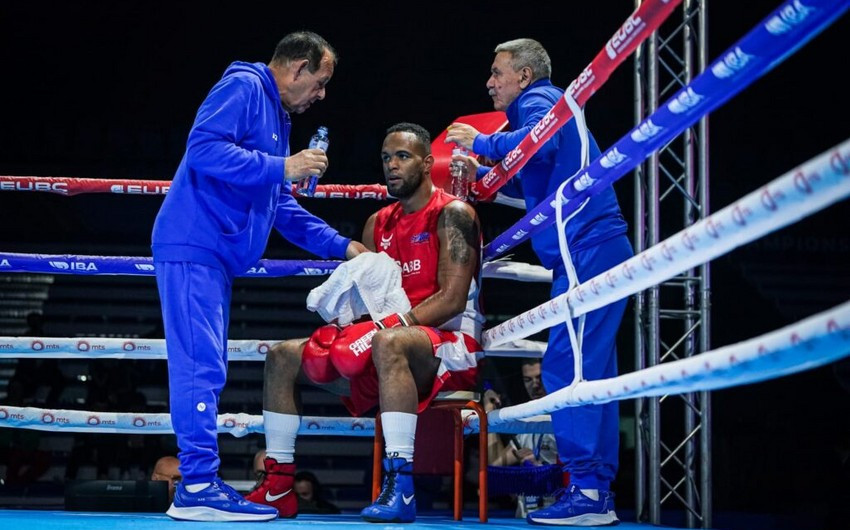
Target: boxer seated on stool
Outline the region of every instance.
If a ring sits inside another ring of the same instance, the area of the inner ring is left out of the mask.
[[[484,319],[477,306],[480,281],[481,232],[475,209],[433,185],[430,174],[434,159],[430,152],[431,138],[423,127],[403,122],[388,129],[381,152],[388,193],[399,200],[373,214],[364,225],[363,242],[370,250],[388,253],[402,268],[401,284],[413,308],[405,314],[394,314],[379,321],[359,322],[340,329],[332,325],[320,327],[309,339],[289,340],[275,345],[266,356],[264,390],[264,422],[267,452],[265,480],[246,496],[249,501],[277,506],[281,517],[295,517],[298,503],[292,490],[295,471],[294,448],[300,421],[300,402],[296,395],[296,382],[301,373],[316,383],[330,383],[342,375],[349,385],[343,401],[353,415],[361,415],[379,404],[386,450],[384,483],[378,499],[360,513],[369,522],[413,522],[416,512],[411,472],[417,416],[440,390],[470,389],[476,384],[477,368],[484,354],[478,342]]]

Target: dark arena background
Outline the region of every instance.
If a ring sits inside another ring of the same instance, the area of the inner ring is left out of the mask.
[[[581,72],[634,8],[631,2],[347,2],[343,3],[86,1],[32,1],[0,4],[0,53],[3,69],[0,109],[0,175],[170,180],[184,151],[186,137],[199,104],[232,60],[268,62],[276,43],[286,32],[310,28],[335,46],[340,59],[325,99],[293,119],[292,151],[300,151],[320,124],[330,127],[329,169],[321,183],[382,184],[379,152],[385,129],[400,120],[420,123],[436,138],[456,117],[493,110],[485,87],[496,44],[517,37],[537,38],[551,54],[554,84],[563,87]],[[850,364],[847,359],[796,375],[712,393],[714,528],[846,528],[850,517]],[[850,18],[846,13],[815,38],[709,116],[710,204],[713,212],[846,139],[850,130],[850,91],[845,80],[850,42]],[[712,261],[711,343],[716,348],[785,326],[850,299],[850,210],[846,200]],[[48,511],[70,528],[89,523],[54,513],[65,509],[65,486],[77,479],[147,479],[158,456],[177,453],[173,436],[48,432],[0,427],[0,522],[11,513],[36,527]],[[163,338],[155,281],[150,277],[4,274],[0,269],[0,336]],[[151,227],[162,197],[98,194],[68,196],[3,189],[0,193],[0,252],[130,256],[149,256]],[[0,405],[106,411],[168,412],[165,361],[76,360],[0,360]],[[237,279],[230,328],[230,339],[282,339],[307,336],[322,320],[304,308],[304,296],[324,278]],[[345,524],[369,499],[371,438],[299,437],[298,466],[316,472],[328,498],[343,510]],[[634,127],[633,59],[628,58],[586,106],[586,119],[603,151]],[[708,59],[712,61],[781,3],[779,1],[708,2]],[[484,306],[490,327],[548,299],[548,284],[484,281]],[[614,488],[621,520],[634,523],[635,412],[631,400],[621,403],[621,465]],[[231,363],[220,411],[261,414],[262,363]],[[383,203],[370,200],[303,200],[302,205],[348,236],[359,239],[364,220]],[[253,480],[252,458],[265,442],[258,433],[239,438],[220,435],[223,479],[246,483]],[[514,404],[523,398],[518,359],[498,358],[489,363],[488,374]],[[496,204],[478,205],[487,242],[521,218],[520,210]],[[305,414],[343,416],[346,411],[330,393],[304,388]],[[434,516],[446,515],[451,507],[450,479],[422,481]],[[635,370],[632,303],[618,339],[620,373]],[[311,259],[274,232],[264,258]],[[634,224],[634,185],[628,175],[614,185],[627,222]],[[506,500],[491,501],[493,525],[524,526]],[[475,472],[467,472],[466,521],[476,521]],[[537,263],[529,244],[514,250],[512,260]],[[683,515],[674,508],[664,514],[668,526],[684,526]],[[9,393],[11,379],[24,381],[23,393]],[[305,521],[332,525],[334,515]],[[455,523],[445,517],[430,522],[449,527]],[[95,524],[121,524],[118,516]],[[420,515],[430,513],[423,499]]]

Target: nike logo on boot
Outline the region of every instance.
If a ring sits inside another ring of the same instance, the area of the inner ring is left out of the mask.
[[[290,489],[282,493],[274,495],[271,494],[270,491],[266,491],[265,496],[265,500],[268,502],[274,502],[280,499],[288,494],[292,491],[291,487]]]
[[[402,495],[403,501],[405,505],[409,505],[413,499],[414,497],[413,493],[412,495],[409,496],[409,497],[405,495]]]

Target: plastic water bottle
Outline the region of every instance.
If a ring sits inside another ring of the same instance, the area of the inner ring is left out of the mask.
[[[320,149],[326,152],[329,144],[328,135],[328,128],[325,126],[320,126],[315,134],[311,138],[309,144],[309,149]],[[298,182],[296,186],[296,192],[302,196],[312,197],[314,195],[319,177],[318,175],[313,175]]]
[[[461,161],[452,160],[449,167],[450,173],[452,179],[451,184],[451,194],[455,196],[460,200],[467,201],[469,193],[469,177],[466,164]],[[459,146],[452,150],[452,155],[468,155],[467,149]]]

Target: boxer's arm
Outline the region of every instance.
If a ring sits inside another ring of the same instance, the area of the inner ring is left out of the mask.
[[[437,234],[440,242],[438,268],[437,274],[439,287],[438,291],[424,300],[407,314],[414,320],[413,324],[438,327],[465,310],[471,282],[478,269],[481,249],[480,225],[475,210],[469,205],[461,201],[453,201],[445,206],[439,216]]]
[[[377,211],[369,217],[366,222],[363,229],[363,233],[361,239],[362,243],[371,251],[376,252],[376,247],[374,239],[374,229],[377,215]]]

